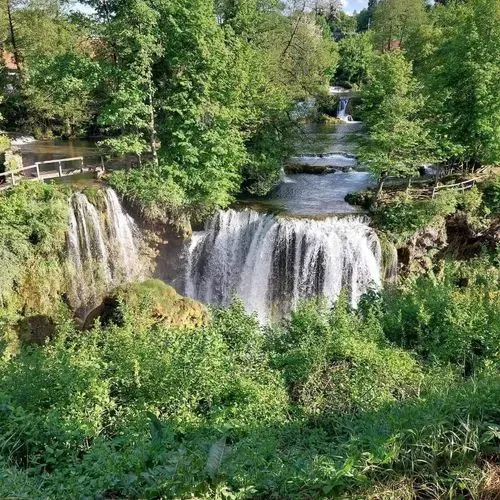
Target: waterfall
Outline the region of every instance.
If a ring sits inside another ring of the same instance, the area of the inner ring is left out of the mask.
[[[138,229],[132,218],[124,212],[116,194],[112,189],[107,188],[104,193],[105,210],[101,213],[83,193],[75,193],[70,200],[68,239],[68,250],[70,274],[72,287],[70,300],[78,312],[84,314],[97,305],[104,294],[114,286],[139,277],[142,271],[139,258],[138,245]]]
[[[187,262],[185,292],[188,296],[210,304],[227,305],[235,294],[242,299],[248,312],[256,312],[259,319],[263,323],[272,318],[285,316],[301,299],[324,295],[330,303],[336,300],[342,288],[347,289],[353,306],[370,286],[380,287],[381,248],[377,236],[362,218],[329,218],[322,220],[282,218],[249,210],[240,211],[228,210],[220,212],[206,224],[205,232],[195,233],[187,249]]]
[[[345,122],[349,122],[353,121],[351,115],[347,114],[347,108],[349,104],[349,100],[351,100],[347,97],[341,97],[339,101],[337,113],[337,118]]]

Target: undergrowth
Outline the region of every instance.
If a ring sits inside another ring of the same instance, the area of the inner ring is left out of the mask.
[[[17,356],[4,357],[0,363],[0,497],[59,498],[270,498],[479,498],[491,487],[500,440],[499,307],[497,262],[482,258],[466,264],[449,263],[440,274],[406,281],[388,292],[366,294],[357,311],[351,310],[344,295],[333,309],[315,302],[303,303],[289,319],[274,327],[262,327],[237,301],[228,309],[213,310],[212,319],[204,326],[178,329],[151,320],[151,310],[133,304],[129,315],[125,301],[122,321],[81,333],[62,315],[54,317],[57,332],[41,346],[24,344]]]

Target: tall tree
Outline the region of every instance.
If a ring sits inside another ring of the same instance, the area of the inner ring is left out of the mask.
[[[372,45],[370,33],[362,33],[346,37],[339,42],[339,53],[340,57],[339,64],[336,75],[337,80],[349,83],[355,85],[359,85],[365,82],[367,78],[371,60],[374,54],[374,49]]]
[[[435,28],[433,42],[433,50],[426,59],[420,72],[428,97],[428,113],[436,139],[443,146],[443,155],[449,157],[456,162],[472,166],[479,163],[496,163],[500,161],[500,0],[470,0],[462,3],[452,3],[444,8],[435,9]]]
[[[429,160],[431,156],[431,145],[426,128],[419,116],[424,105],[419,85],[413,76],[411,63],[407,61],[400,51],[383,53],[375,58],[368,83],[362,93],[363,104],[361,110],[368,134],[359,147],[359,158],[379,179],[379,195],[382,191],[384,180],[389,176],[412,177],[418,169],[419,164]]]
[[[425,0],[381,0],[376,7],[375,11],[373,27],[375,32],[375,42],[379,50],[391,50],[395,44],[399,47],[404,47],[405,43],[415,29],[417,29],[426,19]]]
[[[113,4],[115,10],[111,14],[108,3],[104,12],[112,18],[112,22],[106,23],[104,33],[111,49],[115,63],[110,68],[111,83],[113,90],[110,95],[110,99],[100,114],[99,123],[115,136],[102,142],[118,154],[134,153],[141,160],[142,155],[147,149],[151,154],[153,164],[157,167],[159,163],[157,151],[156,124],[154,101],[155,87],[153,81],[153,66],[163,51],[159,41],[159,13],[150,2],[142,0],[122,0]]]

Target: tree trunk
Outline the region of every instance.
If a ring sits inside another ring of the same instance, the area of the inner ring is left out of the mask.
[[[303,5],[294,28],[286,46],[281,55],[281,59],[283,59],[292,43],[293,40],[297,32],[300,23],[304,14],[306,6],[306,2],[304,0]]]
[[[150,139],[150,146],[153,162],[154,167],[158,168],[159,164],[156,142],[157,141],[155,123],[153,100],[152,75],[150,70],[149,81],[149,90],[148,94],[149,106],[149,117]]]
[[[21,75],[20,58],[19,52],[17,46],[14,28],[12,14],[11,0],[7,0],[7,10],[10,34],[13,51],[15,62],[20,75]]]
[[[381,174],[380,178],[379,179],[378,187],[377,188],[376,199],[377,203],[379,201],[382,194],[384,184],[387,174]]]

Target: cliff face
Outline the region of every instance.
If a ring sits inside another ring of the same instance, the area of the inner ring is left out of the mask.
[[[462,260],[471,258],[478,255],[485,247],[494,250],[500,243],[500,219],[493,220],[489,226],[481,228],[474,227],[463,214],[454,214],[433,225],[428,226],[416,231],[406,243],[397,249],[399,265],[406,271],[428,270],[434,267],[439,260],[447,256]]]
[[[433,266],[433,258],[437,252],[442,251],[447,245],[447,240],[446,223],[443,221],[436,225],[425,227],[416,231],[408,241],[402,246],[398,248],[398,260],[400,264],[405,270],[410,271],[419,269],[428,270]]]

